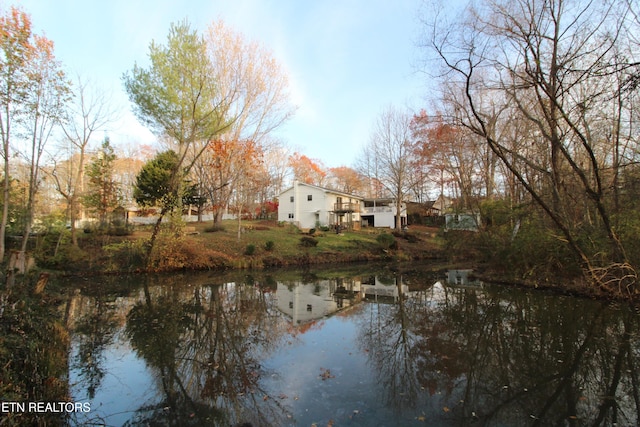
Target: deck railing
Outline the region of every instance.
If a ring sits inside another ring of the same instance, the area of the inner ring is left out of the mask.
[[[334,203],[334,211],[337,212],[359,212],[359,204],[350,202],[343,202],[341,203]]]

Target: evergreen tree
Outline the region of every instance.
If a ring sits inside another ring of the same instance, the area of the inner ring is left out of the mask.
[[[114,177],[114,163],[117,158],[108,138],[105,138],[99,151],[97,157],[86,167],[86,174],[88,178],[88,192],[84,199],[85,207],[90,211],[95,212],[98,216],[101,227],[107,226],[109,220],[109,216],[114,210],[122,205],[122,199],[119,186]]]

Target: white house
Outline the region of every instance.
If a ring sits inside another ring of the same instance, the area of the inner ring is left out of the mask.
[[[375,227],[386,227],[394,229],[396,224],[396,215],[397,207],[394,199],[364,199],[364,208],[361,214],[363,225]],[[404,202],[401,205],[401,214],[400,212],[402,226],[407,225],[407,208]]]
[[[295,181],[292,187],[282,192],[278,198],[279,203],[278,210],[278,221],[285,222],[290,222],[302,229],[309,229],[321,226],[338,226],[349,229],[359,229],[361,222],[360,214],[363,204],[363,198],[334,190]]]
[[[336,279],[330,280],[320,280],[314,283],[291,282],[283,283],[278,281],[276,294],[278,310],[290,317],[295,325],[304,324],[315,320],[324,318],[353,305],[356,300],[349,298],[340,298],[340,292],[349,291],[353,296],[360,293],[360,283],[359,279],[350,280],[348,284]]]

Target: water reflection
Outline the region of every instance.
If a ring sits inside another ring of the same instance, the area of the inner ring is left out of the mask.
[[[442,282],[414,269],[371,273],[290,273],[233,277],[185,276],[146,279],[124,292],[88,295],[84,292],[75,295],[68,322],[73,332],[71,380],[76,398],[91,398],[96,411],[78,423],[100,420],[110,425],[231,425],[248,422],[256,426],[309,425],[450,425],[637,425],[640,418],[638,315],[627,307],[612,307],[590,301],[493,286],[472,281],[470,271],[458,270],[439,275]],[[108,392],[110,386],[127,393]],[[115,368],[119,361],[130,369]]]

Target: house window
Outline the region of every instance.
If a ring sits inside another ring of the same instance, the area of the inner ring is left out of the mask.
[[[294,196],[290,196],[290,202],[292,202],[293,204],[294,200]]]
[[[312,201],[312,195],[308,195],[307,198],[308,201]]]
[[[293,213],[289,213],[288,216],[289,219],[293,219],[294,218],[294,214]]]

